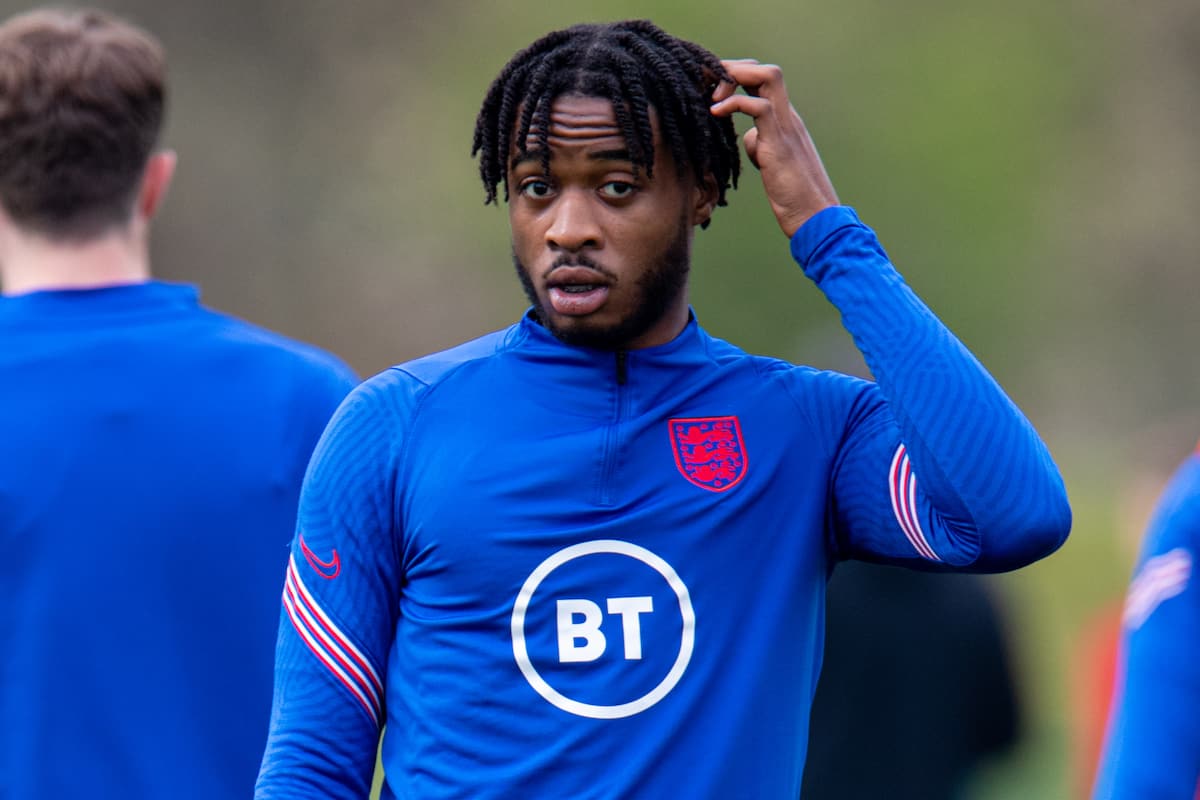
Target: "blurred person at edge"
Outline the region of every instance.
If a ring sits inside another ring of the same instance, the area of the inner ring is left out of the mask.
[[[204,308],[194,287],[153,281],[148,258],[149,224],[166,193],[177,157],[156,149],[164,107],[164,54],[154,37],[110,15],[90,10],[36,10],[0,24],[0,462],[0,795],[7,800],[43,798],[152,798],[230,800],[251,795],[270,712],[272,654],[278,607],[302,476],[313,446],[335,408],[357,381],[348,367],[327,353]]]
[[[1093,796],[1093,800],[1200,800],[1200,651],[1200,588],[1195,577],[1195,561],[1200,548],[1200,449],[1196,449],[1180,465],[1160,497],[1147,529],[1123,608],[1116,678],[1102,755]]]
[[[749,60],[725,60],[641,20],[557,30],[519,52],[492,83],[475,124],[475,148],[488,201],[506,189],[513,261],[533,307],[517,324],[454,349],[389,369],[354,391],[323,436],[305,483],[281,616],[274,708],[257,798],[364,798],[369,791],[382,726],[383,798],[795,798],[799,791],[811,699],[820,663],[825,582],[834,562],[856,558],[927,568],[996,571],[1018,568],[1054,551],[1067,537],[1071,514],[1058,470],[1033,427],[973,357],[901,280],[871,230],[839,201],[776,67]],[[749,355],[704,331],[689,307],[687,285],[694,226],[705,227],[737,176],[740,160],[734,113],[754,118],[744,144],[795,259],[841,311],[878,383]]]

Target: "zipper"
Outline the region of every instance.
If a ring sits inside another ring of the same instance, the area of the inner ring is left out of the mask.
[[[615,372],[616,386],[613,416],[605,432],[602,468],[596,501],[599,506],[613,506],[613,484],[620,448],[620,428],[626,413],[626,405],[629,392],[626,388],[628,377],[627,351],[622,350],[615,353]]]

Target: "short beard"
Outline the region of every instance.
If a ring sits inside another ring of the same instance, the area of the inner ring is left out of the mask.
[[[513,262],[518,278],[534,310],[537,320],[562,342],[571,345],[611,351],[628,349],[629,343],[639,338],[661,320],[684,290],[690,269],[689,229],[685,218],[680,224],[676,237],[653,262],[653,266],[637,280],[638,296],[632,313],[615,324],[607,327],[593,328],[582,326],[564,330],[561,326],[557,326],[546,312],[538,296],[528,269],[513,251]]]

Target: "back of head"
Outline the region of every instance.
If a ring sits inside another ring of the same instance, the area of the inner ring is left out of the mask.
[[[690,170],[698,179],[711,175],[717,186],[719,206],[725,204],[725,190],[736,185],[740,163],[737,137],[731,119],[711,115],[712,92],[721,80],[729,78],[719,59],[700,45],[672,36],[645,19],[610,23],[577,25],[547,34],[516,54],[494,80],[482,105],[475,127],[473,153],[479,153],[481,175],[489,203],[497,199],[497,187],[503,183],[507,200],[507,167],[511,147],[527,153],[530,130],[544,153],[549,153],[545,141],[551,105],[557,96],[575,94],[610,99],[635,166],[650,171],[654,162],[654,140],[650,119],[651,108],[657,114],[662,140],[670,149],[679,170]]]
[[[164,110],[165,56],[159,43],[149,34],[108,14],[92,10],[38,10],[12,18],[0,26],[0,205],[11,220],[21,228],[56,240],[85,241],[130,221],[140,178],[159,136]]]

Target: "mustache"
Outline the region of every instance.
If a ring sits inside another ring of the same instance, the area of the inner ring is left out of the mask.
[[[564,254],[554,260],[547,271],[547,274],[560,267],[585,267],[596,271],[608,277],[613,277],[607,270],[584,254]]]

